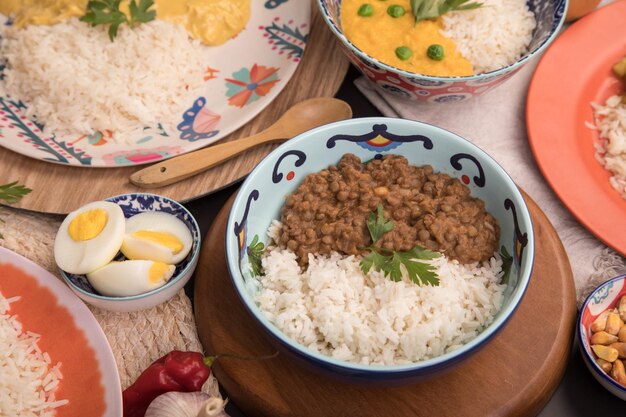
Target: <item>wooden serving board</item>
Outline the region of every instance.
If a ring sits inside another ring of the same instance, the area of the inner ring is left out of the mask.
[[[34,191],[13,206],[39,212],[65,214],[89,202],[124,193],[135,192],[149,192],[163,195],[182,202],[203,196],[232,184],[246,175],[277,145],[264,145],[249,151],[217,167],[179,183],[155,189],[145,190],[131,184],[128,179],[129,175],[145,166],[118,168],[87,168],[58,165],[29,158],[0,147],[0,184],[18,180]],[[315,1],[311,1],[312,13],[311,31],[302,61],[286,87],[272,103],[253,120],[219,142],[230,141],[259,132],[273,123],[293,104],[312,97],[334,96],[345,77],[349,64],[333,35],[323,20]]]
[[[247,416],[295,417],[392,416],[441,416],[468,417],[536,415],[548,401],[562,378],[569,359],[576,314],[575,288],[569,261],[559,238],[546,216],[531,198],[524,194],[531,213],[536,239],[535,263],[529,287],[517,311],[503,330],[481,350],[449,373],[425,383],[393,388],[366,388],[342,383],[310,372],[284,355],[260,361],[246,361],[223,358],[214,364],[214,373],[231,399]],[[231,352],[243,356],[267,355],[275,351],[244,307],[234,290],[225,262],[224,239],[228,212],[232,202],[232,197],[216,218],[207,235],[196,274],[194,305],[200,339],[207,354]]]

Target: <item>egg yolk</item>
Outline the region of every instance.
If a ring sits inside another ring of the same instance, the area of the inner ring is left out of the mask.
[[[75,241],[86,241],[94,238],[100,234],[108,222],[108,213],[103,209],[93,209],[81,213],[74,218],[69,224],[68,231],[69,236]]]
[[[184,246],[182,242],[175,236],[168,233],[153,231],[138,231],[130,234],[135,238],[164,246],[171,250],[173,254],[177,254],[183,250]]]
[[[162,280],[166,273],[169,269],[169,265],[165,263],[161,262],[154,262],[149,270],[149,282],[155,284]]]

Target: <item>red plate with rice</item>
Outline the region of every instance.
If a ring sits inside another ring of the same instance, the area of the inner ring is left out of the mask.
[[[106,417],[122,416],[121,386],[113,353],[101,328],[87,307],[56,277],[30,261],[0,246],[0,353],[0,414],[9,415],[71,417],[75,416]]]

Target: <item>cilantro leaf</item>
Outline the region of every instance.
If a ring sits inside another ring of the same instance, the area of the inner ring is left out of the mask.
[[[255,235],[251,243],[247,248],[248,259],[251,267],[251,272],[253,276],[260,276],[264,275],[262,265],[262,256],[265,249],[265,245],[258,240],[258,235]]]
[[[370,271],[373,266],[376,271],[381,271],[382,266],[386,265],[389,262],[386,256],[382,255],[375,251],[371,251],[368,255],[363,258],[360,263],[361,270],[366,274]]]
[[[426,284],[435,286],[439,285],[439,280],[436,272],[436,268],[428,263],[420,262],[420,260],[430,260],[441,256],[440,253],[428,250],[418,244],[410,250],[405,252],[376,247],[375,243],[386,233],[393,229],[393,222],[385,219],[382,205],[377,205],[377,214],[371,213],[367,222],[367,226],[374,244],[364,249],[371,251],[360,261],[360,268],[365,274],[369,273],[372,268],[379,272],[383,272],[385,277],[389,277],[392,281],[397,282],[401,281],[403,276],[403,267],[406,272],[409,279],[414,283],[420,285]]]
[[[31,192],[32,190],[28,188],[18,184],[17,182],[12,182],[4,185],[0,185],[0,199],[8,204],[12,204],[17,202],[24,196]]]
[[[372,238],[373,245],[386,233],[393,230],[394,226],[393,222],[384,218],[384,212],[382,204],[378,204],[377,209],[377,214],[371,213],[370,214],[366,223],[368,229]]]
[[[426,284],[436,286],[439,284],[439,280],[435,271],[435,267],[429,264],[417,261],[413,256],[413,252],[394,252],[394,262],[398,264],[396,269],[400,270],[399,264],[403,265],[407,272],[409,279],[416,284]]]
[[[125,23],[132,27],[139,23],[146,23],[156,18],[156,10],[149,10],[154,4],[153,0],[140,0],[139,4],[134,0],[129,3],[129,17],[120,10],[120,4],[121,0],[92,0],[87,3],[87,13],[78,20],[89,24],[94,27],[98,25],[109,25],[108,34],[112,42],[117,35],[120,26]]]
[[[467,3],[471,0],[411,0],[410,3],[411,9],[417,23],[422,20],[429,19],[434,19],[450,11],[459,11],[475,9],[483,6],[483,3],[475,2]]]
[[[32,190],[28,188],[18,184],[17,181],[6,184],[0,186],[0,200],[5,202],[8,204],[12,204],[17,202],[24,196],[31,192]],[[0,224],[5,222],[1,219],[0,219]],[[0,232],[0,239],[4,238]]]
[[[149,10],[154,4],[154,0],[140,0],[139,4],[136,3],[136,0],[131,0],[129,5],[130,19],[130,26],[132,27],[138,23],[145,23],[154,20],[156,17],[156,10]]]

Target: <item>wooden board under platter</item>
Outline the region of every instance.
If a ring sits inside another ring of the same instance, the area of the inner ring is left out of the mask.
[[[13,206],[39,212],[65,214],[89,202],[124,193],[135,192],[148,192],[160,194],[179,201],[187,201],[220,189],[244,177],[277,145],[264,145],[249,151],[217,167],[179,183],[155,189],[145,190],[132,185],[128,179],[129,175],[144,167],[108,168],[86,168],[58,165],[29,158],[0,147],[0,184],[18,180],[34,191]],[[286,87],[272,103],[253,120],[219,142],[230,141],[259,132],[273,123],[292,105],[308,98],[334,95],[343,81],[349,65],[338,44],[320,15],[316,2],[312,0],[312,28],[302,61]]]
[[[394,416],[452,416],[456,417],[515,416],[536,415],[548,401],[562,378],[569,358],[576,314],[575,288],[569,261],[559,238],[546,216],[531,198],[524,194],[532,217],[536,241],[535,263],[529,287],[518,309],[503,330],[486,346],[469,360],[443,376],[424,383],[392,388],[366,388],[342,383],[312,373],[284,355],[261,361],[245,361],[233,359],[218,360],[214,366],[214,373],[233,402],[249,416],[293,417]],[[234,289],[225,263],[224,236],[232,197],[216,218],[207,235],[196,274],[194,305],[199,335],[207,354],[228,352],[243,356],[259,356],[275,351],[244,307]]]

